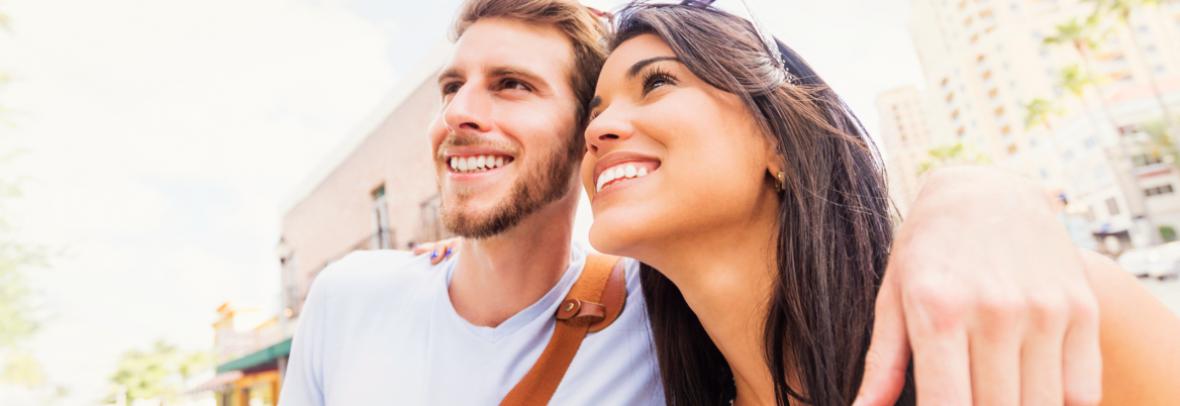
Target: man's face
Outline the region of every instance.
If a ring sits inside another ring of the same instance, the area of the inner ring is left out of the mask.
[[[471,238],[489,237],[509,229],[536,210],[577,190],[572,176],[583,150],[573,151],[576,134],[576,98],[569,82],[569,73],[573,66],[573,50],[569,40],[555,27],[499,18],[480,19],[469,27],[459,39],[452,57],[439,76],[439,89],[443,99],[442,110],[430,129],[442,204],[442,218],[445,225],[458,235]]]

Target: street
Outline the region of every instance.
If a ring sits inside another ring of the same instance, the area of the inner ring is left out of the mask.
[[[1140,282],[1169,308],[1176,314],[1180,316],[1180,279],[1174,278],[1163,282],[1153,278],[1151,279],[1139,279]]]

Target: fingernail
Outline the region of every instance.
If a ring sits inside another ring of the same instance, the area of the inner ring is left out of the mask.
[[[438,253],[437,251],[433,251],[431,254],[431,259],[436,259],[438,255]]]
[[[446,251],[445,255],[448,256],[451,254],[452,250],[449,246],[446,250]]]

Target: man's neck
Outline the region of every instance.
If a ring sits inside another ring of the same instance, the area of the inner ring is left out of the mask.
[[[576,209],[578,192],[575,190],[562,199],[549,204],[528,216],[506,232],[485,239],[464,239],[459,248],[458,260],[448,291],[456,312],[473,325],[495,327],[538,300],[555,286],[568,266],[574,215]]]

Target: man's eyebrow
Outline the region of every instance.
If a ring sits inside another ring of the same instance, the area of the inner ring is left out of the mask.
[[[630,67],[627,72],[627,78],[633,78],[645,67],[653,63],[664,61],[673,61],[680,62],[675,56],[658,56],[655,57],[644,59],[637,62]]]
[[[496,77],[507,76],[519,76],[537,85],[547,85],[548,83],[537,74],[532,71],[522,67],[508,66],[495,66],[488,70],[490,76]]]
[[[458,69],[454,67],[450,67],[441,72],[438,76],[436,81],[440,83],[448,79],[463,77]]]

